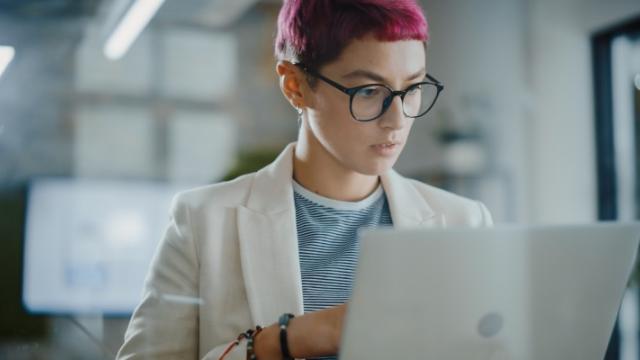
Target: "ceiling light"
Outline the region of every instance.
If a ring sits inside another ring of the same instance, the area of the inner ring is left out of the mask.
[[[120,59],[128,50],[133,43],[144,29],[162,5],[165,0],[136,0],[119,22],[107,40],[104,47],[104,53],[106,57],[112,60]]]
[[[13,59],[15,54],[15,50],[13,47],[9,46],[0,46],[0,75],[1,77],[3,73],[9,64]]]

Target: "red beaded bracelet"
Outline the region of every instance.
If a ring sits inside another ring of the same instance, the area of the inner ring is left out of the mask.
[[[220,356],[217,360],[222,360],[237,346],[238,346],[243,339],[247,339],[248,342],[247,347],[247,358],[251,360],[258,360],[254,352],[254,339],[262,330],[262,326],[256,326],[256,329],[249,329],[242,333],[231,343],[227,347]]]

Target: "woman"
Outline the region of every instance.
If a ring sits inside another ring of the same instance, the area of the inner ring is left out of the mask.
[[[274,163],[261,170],[232,181],[188,191],[177,196],[172,209],[172,221],[154,259],[145,286],[144,297],[132,317],[118,358],[234,359],[257,358],[261,360],[329,356],[338,354],[340,337],[357,254],[356,229],[365,226],[490,226],[491,216],[482,204],[397,175],[392,168],[403,148],[414,120],[423,117],[434,104],[443,86],[425,71],[428,26],[421,10],[414,0],[286,0],[279,14],[276,44],[277,71],[284,96],[299,113],[300,128],[297,142],[287,146]],[[259,325],[266,327],[243,335],[234,343],[239,333]]]

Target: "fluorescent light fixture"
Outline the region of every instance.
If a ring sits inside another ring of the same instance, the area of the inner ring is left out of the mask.
[[[15,50],[13,47],[9,46],[0,46],[0,75],[1,77],[3,73],[9,64],[13,59],[15,54]]]
[[[166,0],[135,0],[127,12],[106,41],[104,48],[104,53],[106,57],[112,60],[118,60],[124,55],[164,2]]]

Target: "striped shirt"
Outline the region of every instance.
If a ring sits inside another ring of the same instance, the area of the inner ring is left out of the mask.
[[[305,313],[345,303],[350,296],[359,249],[357,235],[358,229],[365,227],[392,226],[392,221],[387,200],[381,185],[369,197],[357,202],[339,201],[320,196],[306,189],[294,181],[293,183],[302,285],[304,309]]]

